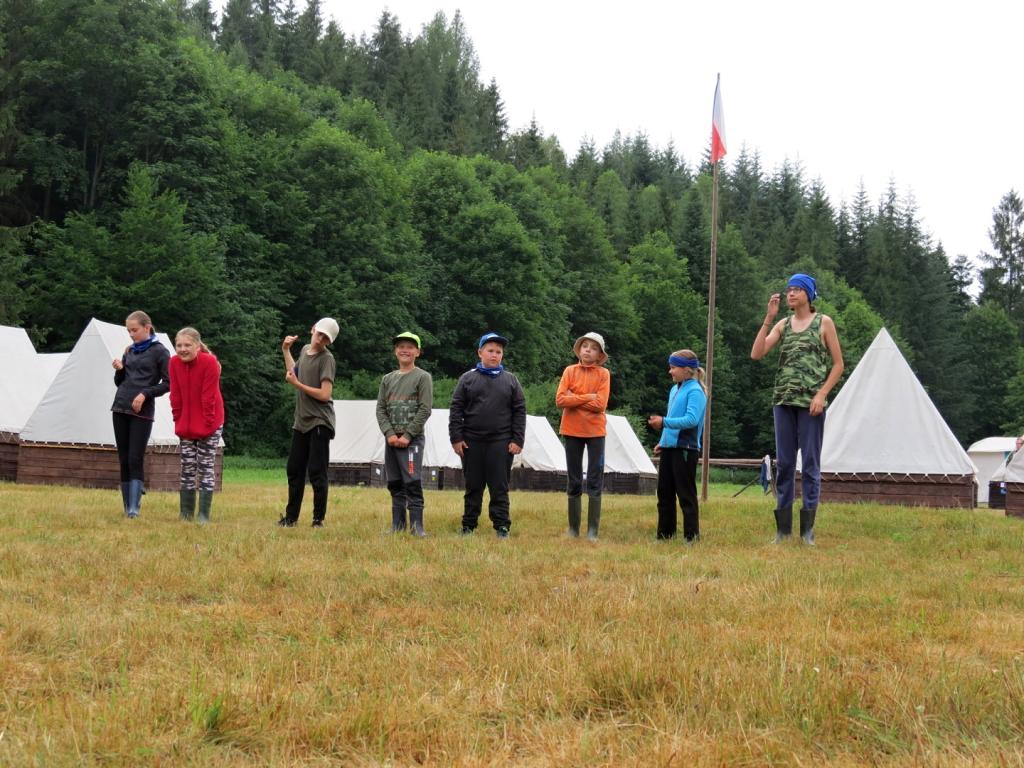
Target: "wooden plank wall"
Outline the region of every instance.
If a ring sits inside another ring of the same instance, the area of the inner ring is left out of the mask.
[[[5,432],[0,432],[0,481],[6,481],[13,482],[16,480],[18,459],[18,438],[16,434]]]
[[[53,446],[23,443],[18,447],[17,482],[31,484],[48,484],[115,489],[119,487],[120,473],[116,449],[104,447]],[[175,491],[179,490],[180,466],[179,455],[176,448],[172,451],[165,446],[147,450],[145,462],[146,489],[156,491]],[[222,490],[223,457],[219,450],[216,462],[216,490]]]
[[[821,499],[828,502],[843,503],[869,502],[909,506],[924,506],[942,508],[974,508],[976,504],[974,482],[971,476],[915,482],[906,479],[854,478],[822,475]],[[801,485],[797,481],[797,494]]]
[[[1006,516],[1024,517],[1024,484],[1018,483],[1006,483],[1005,512]]]

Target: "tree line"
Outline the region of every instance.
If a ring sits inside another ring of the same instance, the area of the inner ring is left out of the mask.
[[[455,378],[475,361],[474,339],[497,328],[511,339],[507,363],[524,381],[531,412],[555,417],[554,391],[575,337],[593,329],[607,338],[613,376],[612,409],[636,417],[663,409],[667,381],[665,358],[675,348],[690,347],[703,357],[706,329],[711,187],[708,148],[688,163],[673,146],[653,147],[644,134],[614,137],[604,148],[586,140],[572,159],[536,122],[510,132],[497,82],[481,83],[475,49],[461,18],[438,14],[415,35],[403,31],[397,18],[384,11],[372,36],[356,39],[322,16],[319,1],[229,0],[219,20],[207,0],[1,0],[0,5],[0,323],[23,325],[46,350],[69,349],[91,316],[114,321],[141,307],[168,333],[186,324],[197,326],[223,362],[228,444],[236,451],[278,453],[287,439],[292,396],[283,383],[278,344],[284,333],[304,333],[322,314],[339,317],[337,396],[373,397],[380,377],[393,363],[388,340],[399,330],[414,330],[424,338],[423,365],[435,375],[438,404],[445,404]],[[990,253],[979,254],[980,270],[962,253],[952,261],[921,227],[915,203],[893,184],[874,200],[863,187],[852,201],[834,205],[822,183],[791,162],[765,170],[756,151],[743,148],[726,158],[721,171],[713,454],[758,455],[771,450],[771,365],[751,362],[748,351],[769,297],[793,271],[812,272],[819,280],[819,308],[835,318],[850,372],[880,327],[886,325],[959,439],[963,442],[1024,427],[1024,213],[1018,193],[1010,191],[994,208]]]

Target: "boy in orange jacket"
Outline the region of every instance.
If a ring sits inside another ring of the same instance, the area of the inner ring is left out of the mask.
[[[601,513],[606,429],[606,412],[610,389],[610,373],[604,365],[608,358],[603,337],[599,333],[590,332],[578,338],[573,348],[579,362],[565,368],[556,395],[556,405],[563,410],[559,432],[564,438],[568,474],[567,481],[569,535],[578,538],[580,531],[583,484],[582,464],[584,448],[588,455],[586,485],[588,500],[588,539],[597,540]]]

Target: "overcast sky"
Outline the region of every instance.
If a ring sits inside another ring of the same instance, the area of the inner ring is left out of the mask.
[[[643,131],[658,148],[671,141],[692,168],[708,144],[715,76],[721,73],[729,162],[744,145],[760,153],[763,167],[771,171],[786,158],[801,163],[808,180],[821,177],[835,206],[852,199],[862,181],[874,203],[894,180],[900,193],[915,198],[924,229],[943,244],[949,257],[991,250],[988,234],[993,209],[1008,190],[1024,188],[1024,154],[1019,143],[1024,113],[1024,73],[1020,72],[1024,5],[1012,0],[951,3],[862,0],[858,3],[804,2],[655,2],[648,0],[614,3],[561,0],[502,2],[491,0],[392,0],[386,3],[323,0],[324,16],[336,20],[348,36],[371,35],[385,6],[399,19],[404,33],[415,36],[438,10],[450,17],[459,9],[479,59],[482,80],[497,79],[512,130],[522,129],[534,115],[545,134],[556,134],[570,160],[586,135],[602,149],[617,128],[625,135]]]

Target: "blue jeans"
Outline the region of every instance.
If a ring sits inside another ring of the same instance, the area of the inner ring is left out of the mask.
[[[811,416],[808,408],[776,404],[773,409],[776,443],[777,476],[776,481],[778,508],[792,507],[794,501],[796,456],[798,448],[801,455],[802,488],[803,508],[810,510],[817,509],[820,493],[820,460],[825,419],[825,411],[817,416]]]

